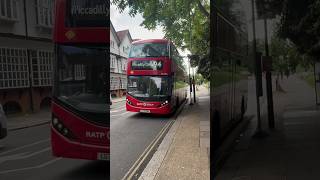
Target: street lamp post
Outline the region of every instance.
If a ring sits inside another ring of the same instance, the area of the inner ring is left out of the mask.
[[[191,56],[190,54],[189,61],[189,75],[190,91],[190,104],[188,105],[193,105],[191,95],[192,97],[192,79],[190,70],[191,66]],[[191,52],[192,44],[192,22],[191,20],[192,12],[190,12],[190,38],[189,36],[190,40],[190,50]],[[196,90],[194,89],[193,89],[194,91]]]
[[[193,67],[193,88],[194,92],[193,90],[194,97],[193,95],[194,99],[194,103],[196,103],[196,93],[195,82],[196,84],[195,77],[195,71]]]
[[[191,71],[190,72],[191,64],[191,58],[190,60],[191,56],[189,59],[189,77],[190,91],[190,101],[189,105],[193,105],[192,100],[192,87],[191,74],[190,75]]]
[[[272,81],[271,68],[267,68],[266,71],[266,79],[267,97],[268,115],[269,127],[270,129],[274,129],[275,127],[274,115],[273,102]],[[268,37],[267,22],[267,20],[265,16],[264,20],[265,36],[265,51],[266,57],[269,57]],[[265,60],[271,61],[270,57]],[[268,62],[270,65],[271,66],[271,62]]]
[[[262,138],[266,136],[268,134],[262,130],[261,120],[260,109],[259,89],[258,86],[258,66],[260,66],[262,65],[257,63],[256,42],[255,24],[255,21],[254,0],[251,0],[252,10],[252,19],[253,37],[253,59],[255,63],[255,67],[256,75],[255,74],[256,80],[256,97],[257,115],[257,128],[255,134],[252,136],[258,138]]]

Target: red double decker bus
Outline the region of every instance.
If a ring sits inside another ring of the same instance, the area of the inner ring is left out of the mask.
[[[186,99],[187,93],[187,81],[185,72],[182,63],[182,59],[173,43],[164,39],[150,39],[148,40],[141,40],[133,42],[129,54],[127,71],[128,79],[126,106],[127,111],[147,113],[158,114],[170,114]]]
[[[52,114],[51,137],[52,151],[54,156],[80,159],[99,160],[109,160],[110,149],[109,148],[109,99],[107,90],[109,85],[108,77],[109,73],[108,50],[109,52],[109,2],[102,0],[56,0],[55,9],[55,21],[54,34],[55,52],[54,75],[54,84],[52,102]]]

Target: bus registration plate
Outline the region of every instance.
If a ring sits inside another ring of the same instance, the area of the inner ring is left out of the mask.
[[[109,160],[109,155],[106,153],[97,153],[97,159],[100,160]]]
[[[140,110],[141,113],[150,113],[150,110]]]

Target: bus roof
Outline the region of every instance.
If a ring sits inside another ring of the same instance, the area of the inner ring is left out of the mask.
[[[170,41],[166,39],[146,39],[144,40],[139,40],[132,42],[132,44],[136,44],[149,43],[159,43],[163,44],[171,42]]]

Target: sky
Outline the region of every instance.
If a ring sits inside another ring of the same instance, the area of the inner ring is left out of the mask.
[[[157,38],[161,39],[165,36],[161,27],[158,27],[155,31],[151,31],[147,29],[140,26],[143,20],[142,16],[139,14],[134,17],[129,16],[128,11],[128,9],[125,9],[121,14],[119,11],[114,5],[111,5],[110,18],[117,32],[118,31],[124,30],[128,28],[133,39],[148,39],[153,38],[153,39]]]
[[[134,17],[131,17],[128,13],[128,9],[125,9],[121,14],[120,11],[114,5],[110,5],[110,18],[113,25],[116,31],[120,31],[122,30],[129,29],[132,39],[162,39],[164,36],[164,32],[162,27],[158,26],[156,30],[152,31],[140,26],[144,18],[140,15],[142,14],[138,14]],[[191,53],[188,50],[184,51],[182,51],[178,49],[181,56],[186,56]],[[184,58],[184,63],[186,66],[187,69],[189,64],[187,58]]]

